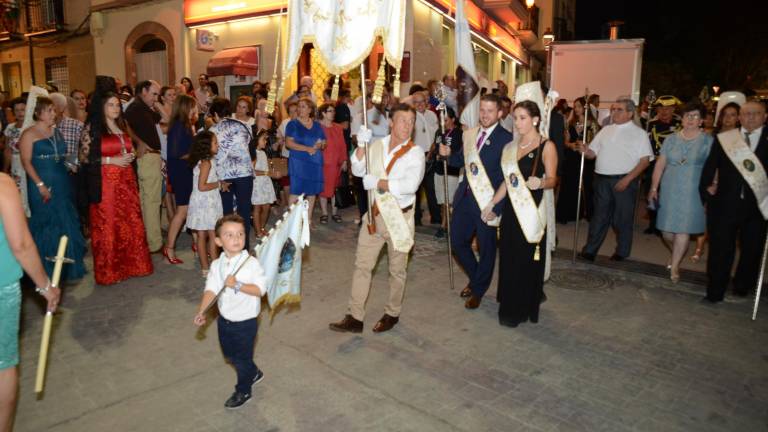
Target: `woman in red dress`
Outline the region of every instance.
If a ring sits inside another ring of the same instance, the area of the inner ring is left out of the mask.
[[[132,165],[134,158],[133,147],[122,112],[120,101],[116,95],[108,92],[101,97],[95,96],[97,104],[92,104],[98,111],[90,114],[89,130],[84,139],[84,148],[90,169],[86,172],[90,173],[89,183],[96,183],[100,185],[100,192],[89,191],[92,250],[96,283],[102,285],[114,284],[132,277],[149,275],[154,271],[146,239],[138,194],[137,181]],[[95,179],[93,174],[97,174],[101,178]]]
[[[323,104],[318,110],[320,119],[320,123],[326,136],[326,146],[323,152],[323,175],[324,185],[323,190],[320,194],[320,202],[322,214],[320,218],[320,223],[328,223],[328,201],[330,204],[333,221],[337,223],[343,222],[341,216],[337,214],[337,210],[335,206],[335,191],[339,184],[342,171],[346,172],[348,157],[343,132],[343,128],[338,124],[333,122],[335,115],[335,107],[331,104]]]

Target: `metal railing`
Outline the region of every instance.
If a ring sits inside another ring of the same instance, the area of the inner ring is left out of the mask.
[[[20,11],[18,2],[15,0],[0,0],[0,35],[5,36],[18,33],[19,31],[19,25]]]
[[[28,0],[24,1],[26,17],[26,34],[42,33],[61,29],[64,25],[64,13],[63,0]]]

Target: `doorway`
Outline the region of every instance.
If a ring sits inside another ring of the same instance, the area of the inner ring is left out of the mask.
[[[11,99],[21,96],[22,88],[21,67],[20,62],[15,62],[13,63],[6,63],[2,65],[3,81],[3,87],[9,94]]]
[[[136,66],[136,74],[137,82],[148,80],[154,80],[160,83],[169,83],[167,51],[165,42],[158,38],[154,38],[147,41],[142,44],[135,55],[134,59]]]

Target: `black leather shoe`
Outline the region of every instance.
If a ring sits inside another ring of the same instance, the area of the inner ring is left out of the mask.
[[[468,298],[472,295],[472,291],[469,284],[460,292],[460,297],[463,298]]]
[[[596,258],[596,256],[597,255],[584,252],[577,253],[577,257],[583,260],[594,262]]]
[[[330,330],[339,332],[362,333],[363,329],[363,322],[358,320],[347,314],[341,321],[334,323],[329,324]]]
[[[372,330],[374,333],[378,333],[385,332],[393,328],[399,321],[399,317],[394,317],[387,314],[384,314],[380,320],[375,324]]]
[[[235,391],[225,403],[225,407],[228,409],[236,409],[242,406],[251,399],[251,394],[246,394]]]
[[[611,262],[612,261],[620,262],[625,260],[625,257],[621,256],[617,254],[613,254],[610,258]]]

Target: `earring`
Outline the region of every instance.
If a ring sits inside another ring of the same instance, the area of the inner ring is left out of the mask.
[[[533,124],[533,126],[537,126],[538,124],[538,122],[534,121]]]

